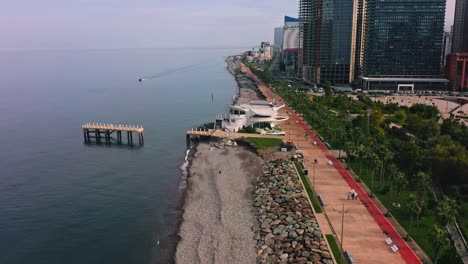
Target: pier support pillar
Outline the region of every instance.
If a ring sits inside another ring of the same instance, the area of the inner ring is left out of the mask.
[[[87,129],[83,129],[84,142],[88,142],[87,133],[86,134]]]
[[[143,144],[143,135],[140,131],[138,134],[139,138],[139,143],[140,145]]]
[[[191,145],[190,139],[191,141],[191,136],[188,134],[186,134],[186,141],[187,149],[189,149]]]
[[[120,145],[122,143],[121,132],[122,131],[117,131],[117,141]]]

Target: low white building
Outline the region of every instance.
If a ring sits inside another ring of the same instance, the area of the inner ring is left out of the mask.
[[[264,128],[272,128],[290,118],[287,116],[282,116],[278,114],[279,109],[283,108],[285,105],[275,105],[271,102],[259,100],[254,100],[247,104],[234,105],[230,106],[230,112],[221,116],[218,116],[217,123],[221,123],[221,127],[227,131],[236,132],[243,127]]]

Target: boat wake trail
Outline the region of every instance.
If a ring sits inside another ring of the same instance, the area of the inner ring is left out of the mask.
[[[190,69],[200,65],[201,64],[190,64],[192,65],[188,65],[181,67],[172,69],[164,71],[161,72],[156,74],[142,77],[137,80],[141,82],[143,81],[146,80],[154,79],[171,75],[176,74],[181,72],[186,71]]]

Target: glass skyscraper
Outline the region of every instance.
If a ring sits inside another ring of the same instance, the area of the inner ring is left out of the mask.
[[[455,53],[468,52],[468,0],[456,0],[455,12],[454,25],[453,35],[452,52]]]
[[[350,79],[351,49],[352,44],[353,4],[353,0],[300,0],[300,34],[302,53],[302,60],[303,78],[308,81],[315,83],[323,83],[328,80],[333,84],[345,83],[349,83]]]
[[[362,56],[361,75],[368,76],[416,76],[420,77],[440,75],[440,61],[443,42],[445,9],[446,0],[365,0],[365,6],[364,25],[365,29]]]

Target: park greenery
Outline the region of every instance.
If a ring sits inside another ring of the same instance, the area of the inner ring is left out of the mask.
[[[273,138],[260,138],[248,137],[245,139],[249,142],[253,143],[258,150],[274,147],[280,147],[283,145],[283,141],[281,139]]]
[[[303,118],[328,145],[335,149],[339,149],[346,153],[346,163],[358,176],[371,190],[370,196],[376,196],[387,208],[389,217],[393,216],[408,231],[407,239],[413,238],[435,263],[461,263],[447,232],[446,225],[457,221],[466,237],[468,233],[468,159],[468,128],[452,117],[441,121],[438,109],[432,105],[416,104],[410,107],[399,105],[395,99],[389,104],[371,100],[366,94],[360,94],[353,98],[344,93],[334,91],[328,81],[324,86],[324,95],[320,96],[315,95],[301,85],[294,87],[266,71],[257,71],[255,67],[251,67],[254,73],[266,83],[271,85],[277,94]]]
[[[309,181],[304,171],[302,166],[297,162],[295,162],[295,165],[298,172],[301,180],[310,199],[315,212],[318,213],[322,213],[322,209],[318,201],[318,197],[315,194],[313,190],[310,185]]]
[[[330,234],[328,234],[327,233],[326,238],[334,255],[337,264],[344,264],[346,263],[342,254],[341,253],[340,249],[336,240],[334,236]]]

